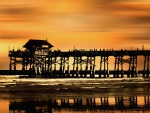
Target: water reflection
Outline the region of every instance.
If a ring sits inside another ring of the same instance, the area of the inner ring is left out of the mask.
[[[37,100],[19,101],[14,101],[10,102],[9,107],[9,112],[12,113],[57,113],[76,113],[74,112],[87,113],[95,112],[104,113],[125,113],[133,111],[139,113],[146,113],[150,112],[150,100],[149,96],[134,96],[130,97],[108,97],[90,98],[66,98],[60,99],[42,100]]]

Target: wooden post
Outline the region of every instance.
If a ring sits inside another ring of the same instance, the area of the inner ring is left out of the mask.
[[[69,64],[67,68],[68,72],[68,77],[70,77],[70,66]]]
[[[10,59],[9,70],[12,70],[12,57],[10,57]]]
[[[146,78],[149,78],[149,63],[150,57],[149,59],[150,56],[147,56],[147,69]]]
[[[80,77],[84,76],[82,74],[82,55],[80,58]]]
[[[147,56],[144,56],[144,65],[143,74],[143,78],[145,78],[145,76],[146,68],[145,70],[146,66]]]
[[[75,55],[74,57],[73,68],[72,78],[73,77],[74,77],[75,65]]]
[[[101,78],[102,72],[102,68],[103,56],[99,56],[101,57],[100,65],[100,69],[99,72],[100,70],[99,77],[100,78]]]
[[[45,62],[44,67],[44,72],[46,75],[47,77],[47,68],[46,70],[47,66],[47,61],[45,56],[44,60],[44,64]]]
[[[16,57],[14,57],[14,70],[16,70]]]
[[[76,60],[77,60],[77,61],[76,74],[77,79],[79,76],[79,65],[78,67],[79,63],[79,59],[78,56]]]

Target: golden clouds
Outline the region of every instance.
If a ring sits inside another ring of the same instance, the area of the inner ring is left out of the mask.
[[[72,37],[76,37],[80,34],[82,38],[90,40],[90,36],[89,33],[95,33],[95,37],[99,37],[96,32],[99,32],[101,37],[105,37],[104,34],[113,34],[117,36],[123,35],[123,37],[128,37],[122,39],[122,41],[126,40],[130,40],[130,37],[134,37],[139,36],[144,34],[148,35],[149,21],[149,11],[150,5],[148,1],[144,0],[142,2],[136,1],[112,0],[111,1],[105,0],[81,0],[83,1],[77,0],[59,0],[55,1],[51,0],[37,1],[19,1],[17,0],[12,3],[11,1],[6,4],[3,0],[0,9],[0,22],[1,26],[0,31],[1,32],[0,37],[4,38],[17,37],[27,37],[27,39],[32,38],[45,38],[46,35],[51,36],[56,35],[61,37],[65,37],[67,32]],[[83,32],[89,32],[87,36],[81,34],[87,34]],[[70,32],[74,32],[74,35],[72,36]],[[99,38],[101,42],[105,40]],[[113,40],[114,36],[109,39]],[[58,32],[61,32],[61,36],[60,36]],[[122,36],[117,38],[120,40],[119,38],[122,38]],[[75,33],[80,31],[81,33]],[[75,38],[71,39],[76,40]]]
[[[0,22],[34,22],[36,21],[40,11],[40,13],[41,13],[39,8],[31,6],[21,5],[3,5],[5,6],[1,6],[0,9],[0,15],[1,19],[0,17]]]
[[[100,49],[107,48],[122,49],[130,49],[132,45],[134,48],[141,47],[141,45],[145,45],[145,47],[150,48],[149,43],[150,43],[149,39],[150,35],[149,33],[150,23],[150,1],[148,0],[101,0],[23,0],[9,0],[6,2],[5,0],[1,0],[0,3],[0,45],[6,48],[15,46],[16,48],[22,45],[30,39],[44,39],[48,38],[49,42],[53,44],[55,49],[67,50],[73,48],[75,46],[80,49],[91,49],[95,48]],[[0,51],[7,57],[7,53],[1,47]]]

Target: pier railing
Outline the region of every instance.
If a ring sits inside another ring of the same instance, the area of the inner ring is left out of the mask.
[[[45,51],[43,55],[47,56],[48,57],[53,57],[64,56],[68,57],[75,56],[81,57],[79,56],[133,56],[133,55],[137,56],[141,56],[150,55],[150,50],[88,50],[90,51],[84,50],[71,50],[67,51],[53,50],[55,51],[50,51],[46,53],[48,54],[45,54]],[[27,55],[31,56],[29,55],[39,54],[40,52],[37,51],[37,54],[35,50],[35,52],[27,51],[20,51],[22,50],[18,51],[20,50],[16,51],[10,50],[9,53],[9,57],[22,57],[26,55],[27,57]],[[40,56],[41,54],[42,56],[42,52],[41,52]]]

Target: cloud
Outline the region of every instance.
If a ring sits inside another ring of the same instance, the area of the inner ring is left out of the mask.
[[[120,4],[116,3],[114,4],[108,4],[103,6],[103,10],[104,10],[103,14],[108,16],[108,15],[112,17],[124,18],[124,19],[128,20],[128,24],[132,24],[131,23],[135,24],[139,23],[137,24],[149,23],[150,21],[150,7],[149,9],[150,5],[149,4],[145,5],[138,4],[134,3],[130,4],[118,3]]]
[[[1,5],[0,8],[0,22],[36,22],[43,13],[41,9],[39,7],[24,5]]]
[[[22,35],[21,37],[17,35],[18,36],[14,36],[6,35],[4,36],[0,36],[0,40],[1,39],[7,40],[12,39],[10,40],[15,39],[23,39]]]
[[[143,15],[139,16],[141,15],[131,18],[133,20],[130,20],[134,23],[141,24],[147,24],[145,25],[150,24],[150,13],[146,15]]]
[[[143,37],[145,36],[141,37],[143,36],[139,37],[131,37],[130,40],[137,41],[147,41],[145,42],[149,41],[148,44],[150,41],[150,37],[146,36],[148,37]]]
[[[13,42],[15,39],[17,43],[18,42],[20,41],[18,40],[21,40],[33,38],[40,38],[41,34],[40,36],[40,32],[26,31],[11,31],[7,30],[9,31],[5,30],[7,31],[0,31],[1,32],[0,36],[0,40],[7,40]]]
[[[101,3],[106,4],[118,3],[119,1],[119,3],[122,2],[120,3],[125,2],[129,2],[131,0],[95,0],[98,1]]]
[[[25,14],[29,14],[35,12],[35,8],[26,6],[5,6],[0,8],[0,13],[5,14],[12,15]]]

